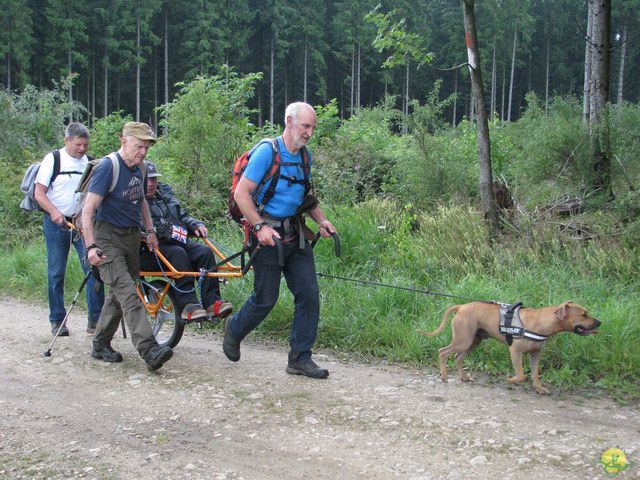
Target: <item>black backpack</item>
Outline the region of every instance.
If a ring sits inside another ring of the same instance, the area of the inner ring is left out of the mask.
[[[20,187],[24,197],[20,204],[21,209],[28,212],[42,210],[35,198],[35,191],[36,179],[42,162],[33,162],[27,169],[25,173]],[[54,161],[53,172],[48,187],[49,188],[60,174],[83,174],[83,172],[73,171],[60,172],[61,165],[60,150],[57,149],[52,152]],[[88,157],[89,161],[92,162],[92,157]]]

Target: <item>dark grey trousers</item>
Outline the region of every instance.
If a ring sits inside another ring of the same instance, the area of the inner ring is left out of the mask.
[[[102,251],[105,259],[99,268],[103,282],[109,287],[97,327],[93,343],[95,349],[100,349],[109,344],[118,329],[120,321],[124,318],[133,344],[143,359],[151,347],[157,345],[143,304],[137,293],[136,286],[140,270],[140,231],[139,227],[125,228],[116,227],[106,222],[97,221],[94,226],[96,243]]]

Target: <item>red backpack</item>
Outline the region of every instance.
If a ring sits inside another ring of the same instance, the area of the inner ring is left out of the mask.
[[[259,183],[253,195],[254,204],[260,214],[266,205],[271,199],[275,193],[276,187],[280,178],[283,178],[292,183],[302,183],[305,187],[305,197],[310,190],[309,173],[309,159],[306,147],[301,147],[301,155],[303,163],[304,179],[298,179],[281,175],[280,170],[280,166],[300,165],[296,163],[286,162],[282,162],[279,152],[277,139],[263,139],[250,150],[245,152],[236,159],[232,172],[232,182],[228,201],[229,213],[234,221],[241,223],[243,219],[243,215],[234,198],[235,191],[240,180],[245,171],[250,159],[251,154],[263,143],[270,143],[272,147],[272,158],[271,165],[265,175]],[[269,180],[270,182],[264,195],[261,202],[257,201],[258,195]]]

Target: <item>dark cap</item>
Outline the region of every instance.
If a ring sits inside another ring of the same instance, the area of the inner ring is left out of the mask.
[[[149,161],[145,161],[145,162],[147,166],[147,177],[150,178],[158,177],[162,176],[158,171],[158,170],[155,164]]]

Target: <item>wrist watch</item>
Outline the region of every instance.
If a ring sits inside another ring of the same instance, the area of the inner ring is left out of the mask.
[[[146,229],[146,233],[149,234],[153,233],[157,234],[157,230],[154,225],[154,227],[150,228],[151,229]]]
[[[266,224],[267,226],[267,222],[263,222],[265,221],[258,223],[253,227],[253,228],[255,232],[259,232]]]

